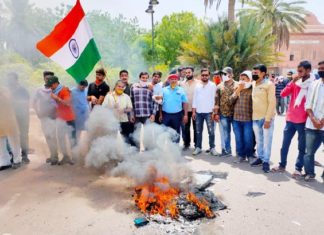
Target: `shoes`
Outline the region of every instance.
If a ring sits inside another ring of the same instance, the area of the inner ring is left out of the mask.
[[[74,163],[68,156],[64,156],[62,160],[58,162],[58,165],[62,165],[67,164],[74,165]]]
[[[220,154],[215,150],[217,149],[213,148],[209,150],[210,154],[214,156],[219,156]],[[207,152],[207,151],[206,150],[206,152]]]
[[[26,156],[24,157],[22,157],[22,163],[25,164],[29,164],[30,162],[29,158]]]
[[[324,179],[324,170],[321,177]]]
[[[51,158],[47,158],[46,161],[46,163],[51,163]]]
[[[202,152],[200,148],[196,148],[192,154],[193,155],[198,155]]]
[[[314,181],[315,179],[315,175],[305,175],[304,181],[305,180],[307,182]]]
[[[250,166],[254,167],[261,166],[263,162],[262,161],[260,158],[258,158],[250,164],[252,165]]]
[[[236,159],[235,163],[243,163],[246,159],[246,157],[237,156],[237,161]]]
[[[264,173],[269,173],[270,171],[270,166],[268,162],[263,162],[262,167],[262,171],[263,169]]]
[[[302,177],[302,172],[297,170],[296,169],[292,175],[293,178],[298,179],[301,177]]]
[[[271,171],[273,173],[281,173],[285,172],[285,168],[284,168],[279,165],[279,166],[272,168]]]
[[[21,163],[12,163],[11,167],[13,168],[11,169],[19,169],[17,168],[21,167]]]
[[[12,165],[5,165],[7,166],[2,166],[0,167],[0,171],[2,171],[8,169],[12,167]]]
[[[182,151],[186,151],[189,150],[190,146],[183,146]]]
[[[228,157],[232,155],[232,153],[224,150],[222,150],[222,153],[218,156],[223,157]]]

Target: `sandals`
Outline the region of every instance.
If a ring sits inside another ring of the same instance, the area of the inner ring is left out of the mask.
[[[273,173],[281,173],[285,172],[285,168],[281,167],[282,166],[278,166],[271,169],[272,174]]]

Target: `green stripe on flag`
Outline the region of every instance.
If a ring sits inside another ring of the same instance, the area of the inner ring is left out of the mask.
[[[66,71],[78,82],[85,79],[89,74],[97,63],[101,58],[101,57],[98,50],[96,45],[94,39],[91,39],[81,54],[79,58],[74,65],[67,69]]]

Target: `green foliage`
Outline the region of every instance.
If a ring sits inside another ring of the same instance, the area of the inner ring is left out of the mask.
[[[249,9],[242,9],[239,13],[239,15],[249,17],[257,20],[261,24],[265,24],[269,25],[272,29],[272,34],[276,36],[275,46],[277,50],[284,46],[289,47],[289,39],[290,31],[302,32],[304,28],[306,22],[304,18],[308,14],[302,5],[306,3],[305,1],[289,1],[289,2],[282,0],[256,0],[247,2]]]
[[[195,65],[201,67],[207,67],[212,70],[221,69],[227,66],[229,66],[233,68],[236,75],[244,70],[249,69],[255,64],[258,63],[270,64],[275,61],[277,55],[273,53],[273,46],[274,38],[271,34],[271,28],[263,27],[257,22],[246,18],[240,18],[239,23],[231,23],[226,19],[219,19],[219,22],[206,26],[204,31],[200,34],[197,34],[194,39],[190,42],[182,44],[183,51],[179,59],[182,63]]]
[[[169,16],[164,16],[161,23],[157,24],[155,28],[155,64],[162,64],[166,65],[170,68],[174,67],[175,65],[179,64],[177,58],[180,54],[181,50],[181,43],[191,41],[194,35],[199,32],[202,27],[202,23],[195,17],[193,13],[187,12],[180,13],[175,13]],[[141,45],[143,49],[143,54],[145,59],[148,63],[152,63],[152,49],[151,45],[152,41],[150,32],[142,37]]]

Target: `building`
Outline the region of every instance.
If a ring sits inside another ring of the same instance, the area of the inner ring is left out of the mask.
[[[270,73],[281,74],[286,74],[290,70],[296,71],[296,67],[301,60],[307,60],[311,62],[315,69],[316,69],[318,62],[324,60],[324,24],[320,23],[314,14],[310,13],[306,18],[306,23],[304,32],[300,33],[290,33],[290,43],[289,48],[283,47],[280,52],[284,55],[281,62],[276,65],[270,69]]]

